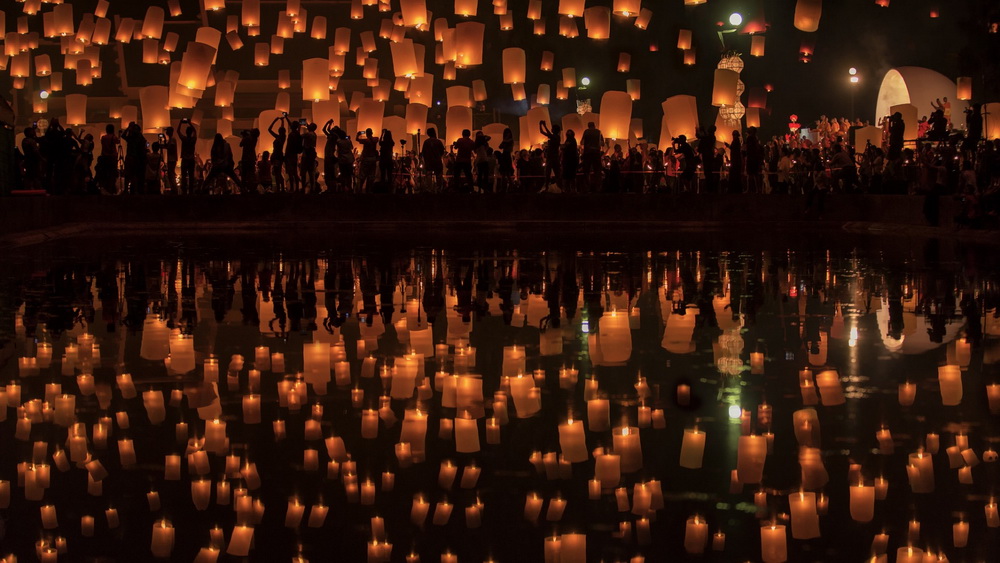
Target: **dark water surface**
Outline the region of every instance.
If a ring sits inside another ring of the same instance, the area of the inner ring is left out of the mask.
[[[184,241],[86,242],[27,251],[0,260],[0,385],[7,385],[6,420],[0,422],[0,478],[11,486],[9,508],[1,509],[0,552],[32,561],[40,543],[65,539],[68,560],[150,561],[153,524],[167,520],[175,531],[172,560],[189,561],[221,536],[222,562],[235,524],[254,526],[252,561],[364,561],[372,547],[374,516],[382,517],[392,560],[439,561],[446,550],[462,561],[543,561],[547,537],[584,532],[590,561],[709,559],[715,561],[761,560],[761,525],[786,524],[789,561],[861,561],[870,556],[874,535],[886,532],[890,562],[908,539],[912,519],[922,524],[911,545],[961,561],[1000,561],[1000,529],[987,527],[984,507],[996,492],[998,415],[990,412],[986,386],[1000,382],[1000,269],[994,250],[922,241],[812,237],[761,244],[688,236],[676,239],[580,248],[565,237],[550,249],[540,240],[512,251],[478,239],[436,248],[406,248],[406,235],[385,244],[296,243],[250,239],[216,246]],[[804,483],[828,503],[817,539],[793,539],[788,495],[804,487],[793,412],[815,408],[825,483]],[[624,425],[640,435],[642,464],[595,500],[588,497],[598,447],[612,454],[615,429]],[[610,429],[585,432],[587,460],[559,467],[560,427],[569,417],[589,425],[588,398],[608,399]],[[741,433],[773,435],[761,482],[731,486]],[[534,377],[541,410],[525,418],[504,375],[504,349],[514,345],[525,354],[523,374]],[[907,457],[924,447],[928,432],[939,434],[940,450],[933,456],[933,493],[911,492]],[[396,454],[407,410],[426,414],[425,458],[409,463]],[[849,486],[884,479],[889,487],[869,523],[852,519]],[[707,434],[701,469],[678,465],[684,431],[696,427]],[[694,514],[708,522],[709,544],[701,557],[685,555],[685,522]],[[959,404],[944,407],[937,374],[943,365],[959,365],[963,390]],[[816,405],[804,405],[801,369],[836,373]],[[480,451],[459,452],[450,426],[455,418],[475,418]],[[237,501],[218,502],[220,481],[256,500],[262,518],[237,513]],[[407,393],[403,384],[411,350],[422,351],[426,387]],[[257,346],[284,355],[285,370],[260,369],[258,388],[252,389]],[[51,472],[41,500],[27,500],[20,470]],[[662,508],[634,511],[635,495],[661,489]],[[302,405],[279,405],[279,390],[297,382],[306,395]],[[261,423],[244,423],[244,397],[259,393]],[[143,401],[162,392],[164,421],[153,425]],[[75,412],[42,413],[62,394],[75,395]],[[203,440],[216,418],[225,423],[227,444]],[[413,524],[412,506],[418,496],[431,505],[423,526]],[[364,410],[379,417],[376,438],[362,438]],[[207,509],[196,510],[191,483],[212,491]],[[290,499],[305,506],[301,524],[285,526]],[[180,480],[164,479],[167,455],[180,455]],[[448,500],[453,510],[445,525],[432,524],[437,503]],[[525,520],[526,498],[541,498],[542,512],[535,522]],[[953,546],[953,524],[968,522],[968,546]],[[54,505],[59,525],[44,530],[41,506]],[[915,402],[901,406],[899,384],[915,383]],[[307,525],[316,504],[329,508],[321,527]],[[118,378],[130,373],[137,396],[125,399]],[[123,439],[132,440],[136,463],[122,466]],[[458,473],[452,487],[441,486],[442,464]],[[567,503],[560,519],[546,519],[555,498]],[[94,537],[81,535],[81,517],[94,516]],[[481,468],[479,481],[459,486],[470,466]],[[724,552],[712,551],[712,533],[726,533]],[[15,437],[21,417],[34,418],[29,434]],[[168,369],[156,334],[173,345]],[[207,449],[208,468],[197,475],[197,451]],[[331,353],[306,367],[304,350]],[[110,529],[104,511],[117,508],[120,525]],[[763,374],[751,369],[751,353],[763,354]],[[891,452],[875,436],[884,427],[891,432]],[[628,511],[619,511],[616,489],[624,488]],[[452,395],[452,383],[482,393]],[[146,493],[157,491],[160,506],[152,510]],[[107,444],[93,438],[103,419]],[[372,504],[362,504],[369,484],[376,490]],[[306,466],[305,449],[316,455],[316,469]],[[471,345],[476,363],[457,358]],[[80,454],[61,471],[57,460]],[[482,526],[468,526],[476,511],[478,505]],[[91,471],[101,478],[100,490],[87,479]],[[499,444],[487,427],[499,423]],[[346,454],[329,446],[341,438]],[[273,421],[285,422],[280,440]],[[838,382],[845,403],[834,401]]]

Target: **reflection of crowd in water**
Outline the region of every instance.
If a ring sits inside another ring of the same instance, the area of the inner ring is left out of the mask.
[[[23,306],[23,328],[31,335],[39,324],[54,336],[86,324],[103,324],[111,333],[123,325],[127,331],[140,331],[148,314],[166,318],[168,326],[189,334],[210,313],[215,322],[238,322],[281,337],[315,331],[333,333],[353,319],[390,326],[415,299],[429,324],[450,315],[463,322],[498,314],[507,325],[555,328],[587,318],[593,326],[606,310],[627,310],[655,294],[662,316],[696,314],[695,326],[715,334],[720,327],[755,326],[762,307],[778,307],[798,328],[785,334],[785,345],[815,353],[833,319],[849,311],[864,317],[881,310],[881,336],[897,341],[915,328],[904,321],[904,312],[916,317],[930,342],[942,342],[955,318],[963,318],[968,342],[980,344],[986,327],[1000,327],[1000,294],[993,283],[979,288],[940,271],[921,274],[878,273],[875,267],[855,284],[829,282],[838,265],[805,257],[686,254],[647,256],[623,254],[604,255],[556,253],[534,256],[499,254],[466,259],[435,253],[406,259],[274,260],[199,261],[195,259],[61,267],[27,279],[12,278],[2,309],[5,316]],[[14,320],[8,317],[5,326],[8,331]]]
[[[455,254],[424,250],[407,256],[315,257],[210,256],[197,253],[58,266],[0,279],[0,366],[11,373],[47,342],[63,360],[7,380],[21,402],[37,404],[51,391],[76,395],[72,425],[37,424],[15,436],[15,417],[3,422],[6,476],[50,439],[45,458],[79,427],[86,430],[80,459],[101,462],[108,471],[103,495],[81,494],[84,469],[55,471],[43,501],[58,507],[61,529],[39,531],[36,506],[17,490],[6,521],[11,533],[3,548],[26,554],[55,533],[66,533],[71,554],[130,560],[149,560],[149,528],[168,517],[177,532],[173,555],[190,559],[205,543],[210,525],[224,531],[243,522],[239,505],[266,506],[268,516],[255,522],[254,557],[278,561],[291,552],[320,560],[333,551],[361,561],[377,514],[389,540],[437,561],[443,545],[470,560],[538,553],[550,529],[587,522],[588,553],[611,559],[640,549],[650,560],[667,561],[680,552],[679,525],[692,509],[707,512],[731,538],[752,537],[760,525],[754,513],[733,509],[765,484],[731,488],[732,448],[740,429],[724,415],[726,404],[751,410],[772,403],[775,420],[792,418],[801,403],[786,385],[801,365],[848,369],[846,355],[825,360],[832,339],[847,340],[845,317],[879,319],[878,331],[894,342],[926,328],[928,342],[945,342],[963,324],[970,343],[977,347],[989,322],[997,329],[997,285],[940,268],[914,269],[818,252],[520,253]],[[900,444],[954,414],[891,408],[892,393],[864,395],[856,389],[886,388],[937,369],[925,355],[924,368],[911,375],[902,363],[878,385],[849,385],[850,409],[818,407],[827,447],[796,445],[792,429],[758,413],[757,428],[775,438],[768,456],[766,491],[775,498],[808,488],[844,509],[826,516],[823,539],[810,540],[834,557],[869,549],[844,537],[858,532],[846,518],[848,462],[870,471],[901,458],[876,457],[869,442],[887,414],[905,413],[905,421],[890,420]],[[422,384],[396,396],[402,359],[392,331],[411,330],[413,307],[419,308],[418,325],[476,321],[464,344],[480,350],[474,375],[458,375],[458,347],[426,357]],[[640,308],[642,325],[630,331],[629,366],[601,368],[596,356],[583,354],[582,332],[600,333],[604,311]],[[662,483],[670,488],[653,540],[623,539],[596,532],[646,517],[617,509],[620,494]],[[895,529],[921,516],[925,535],[951,529],[951,511],[972,506],[942,486],[933,500],[940,519],[892,501],[879,505],[880,518]],[[501,376],[500,348],[535,340],[522,350],[541,409],[524,412],[516,394],[510,414]],[[618,416],[637,436],[637,466],[622,466],[603,491],[586,446],[628,451],[616,442]],[[306,383],[305,348],[336,353],[359,368],[330,390]],[[158,360],[181,357],[180,340],[155,361],[141,352],[154,331],[163,333],[161,318],[168,327],[191,335],[190,371],[164,374]],[[473,385],[483,421],[475,422],[475,448],[459,449],[457,386],[448,372]],[[568,413],[588,413],[582,465],[571,465],[560,431]],[[95,542],[76,537],[78,515],[101,514],[110,506],[122,512],[121,530],[98,529]],[[693,423],[710,436],[693,469],[677,460],[681,437]],[[525,498],[567,499],[567,516],[538,522],[524,515]],[[741,377],[755,338],[767,345],[768,377]],[[441,521],[424,513],[415,521],[412,499],[453,503],[457,514]],[[806,485],[806,462],[785,461],[808,449],[824,460],[822,484]],[[91,337],[76,378],[62,375],[71,341]],[[511,328],[528,325],[553,330],[569,351],[545,354],[538,334]],[[605,401],[608,425],[599,431],[583,388]],[[726,556],[756,557],[756,541],[730,541]],[[291,508],[305,506],[311,522],[318,505],[333,508],[317,530]],[[486,512],[481,531],[460,516],[466,505]],[[385,328],[376,348],[368,347],[365,325]],[[406,424],[419,411],[432,422],[414,434]],[[894,495],[909,495],[903,476],[889,473]],[[973,435],[973,447],[990,436],[988,420]],[[208,355],[204,369],[195,368],[194,351]],[[591,475],[598,484],[596,497],[584,494]],[[322,335],[340,330],[345,347]],[[989,480],[980,479],[974,495],[987,494]],[[201,508],[195,486],[209,485]],[[714,367],[703,358],[721,348]],[[881,346],[868,323],[870,347]],[[677,386],[677,405],[672,404],[669,383]],[[176,456],[174,479],[166,456]],[[454,383],[451,404],[444,379]],[[359,353],[352,353],[357,322]],[[486,421],[486,445],[477,437]],[[363,374],[381,361],[383,371]],[[134,460],[125,462],[126,443]]]

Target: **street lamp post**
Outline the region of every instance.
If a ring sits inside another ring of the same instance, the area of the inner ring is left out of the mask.
[[[856,118],[855,111],[855,93],[856,87],[860,80],[857,69],[852,66],[849,70],[849,79],[851,86],[850,88],[851,110],[849,118],[853,124]]]

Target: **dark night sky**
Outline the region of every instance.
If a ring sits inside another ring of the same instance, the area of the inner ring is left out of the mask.
[[[997,4],[989,0],[893,0],[888,8],[877,7],[874,0],[826,0],[819,30],[815,35],[815,54],[809,64],[799,63],[798,51],[803,34],[793,27],[795,0],[709,0],[707,4],[687,8],[681,0],[644,0],[643,5],[655,12],[648,30],[634,28],[632,20],[613,16],[611,40],[589,40],[580,20],[581,37],[569,40],[558,36],[557,0],[544,1],[548,36],[534,36],[525,14],[529,0],[509,0],[509,8],[515,15],[515,30],[500,32],[489,0],[480,0],[478,20],[486,22],[484,66],[458,72],[458,82],[449,84],[440,79],[440,67],[433,64],[433,47],[428,48],[426,69],[436,74],[436,95],[443,100],[445,86],[470,83],[474,78],[486,78],[490,98],[489,107],[512,116],[526,113],[527,102],[512,102],[509,86],[502,85],[500,52],[506,46],[522,46],[527,52],[528,80],[526,90],[530,96],[541,82],[552,84],[554,118],[576,109],[572,101],[553,100],[560,67],[576,66],[578,78],[586,75],[593,80],[589,92],[596,107],[603,90],[624,90],[626,78],[641,78],[642,99],[635,104],[634,116],[643,118],[647,138],[657,141],[663,99],[678,93],[698,96],[702,123],[713,123],[716,112],[709,104],[713,71],[722,51],[716,26],[735,10],[749,16],[754,6],[763,6],[768,24],[765,58],[749,57],[749,35],[726,34],[727,47],[743,52],[746,67],[741,77],[748,87],[774,85],[767,102],[772,115],[762,114],[762,127],[767,134],[782,133],[789,114],[797,113],[802,121],[812,121],[822,114],[846,116],[851,106],[847,69],[854,65],[863,77],[856,91],[856,115],[871,120],[880,79],[892,66],[926,66],[953,78],[972,71],[959,63],[959,52],[971,42],[962,25],[976,9]],[[365,29],[377,30],[385,15],[367,6],[364,21],[348,20],[349,3],[301,1],[309,16],[326,15],[329,21],[328,41],[322,43],[302,35],[286,42],[285,55],[272,57],[270,66],[261,70],[250,65],[253,41],[266,40],[274,31],[276,11],[284,8],[284,1],[262,4],[263,31],[259,38],[243,38],[248,47],[234,54],[222,40],[218,69],[236,68],[244,79],[275,78],[279,68],[291,68],[293,78],[298,78],[303,57],[325,56],[336,26],[352,27],[352,50],[359,44],[357,33]],[[142,44],[135,42],[125,48],[131,86],[167,83],[166,67],[138,64]],[[676,47],[678,29],[692,29],[699,63],[694,67],[682,66],[682,54]],[[193,37],[199,1],[181,0],[187,24],[166,26],[183,36],[178,58],[186,37]],[[109,95],[117,87],[112,56],[105,55],[105,76],[94,88]],[[226,16],[240,14],[240,3],[230,1],[226,11],[208,15],[211,26],[225,30]],[[141,18],[148,4],[113,2],[111,12]],[[452,13],[454,0],[426,0],[435,18]],[[378,39],[381,76],[392,74],[387,40]],[[555,73],[542,73],[537,65],[543,50],[555,51]],[[9,0],[0,0],[11,30],[22,6]],[[352,51],[343,84],[360,84],[360,68],[354,65]],[[632,53],[632,67],[629,73],[614,72],[621,51]],[[97,0],[72,0],[78,16],[92,10]],[[406,35],[431,46],[432,33],[409,31]],[[589,0],[586,6],[611,5],[612,0]],[[405,102],[400,93],[394,93],[388,107]],[[929,16],[932,6],[940,7],[940,17],[932,20]],[[212,112],[210,92],[200,107]],[[982,76],[976,76],[976,93],[982,93]],[[452,27],[462,19],[452,15],[447,17]],[[658,44],[659,52],[649,52],[650,42]],[[67,80],[67,92],[75,91],[71,80]]]

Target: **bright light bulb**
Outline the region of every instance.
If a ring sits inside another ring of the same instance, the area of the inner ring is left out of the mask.
[[[857,74],[857,69],[853,67],[852,66],[849,70],[849,75],[853,76]]]
[[[591,81],[589,78],[590,77],[584,77],[581,79],[581,83],[583,86],[587,86],[589,85]]]
[[[728,409],[728,414],[731,419],[740,419],[742,414],[742,410],[740,406],[736,405],[731,405]]]
[[[40,99],[44,99],[42,100],[48,99],[49,95],[49,92],[45,90],[41,90],[39,94]]]
[[[742,24],[743,18],[741,14],[737,13],[734,13],[729,16],[729,23],[734,26],[738,26]]]

